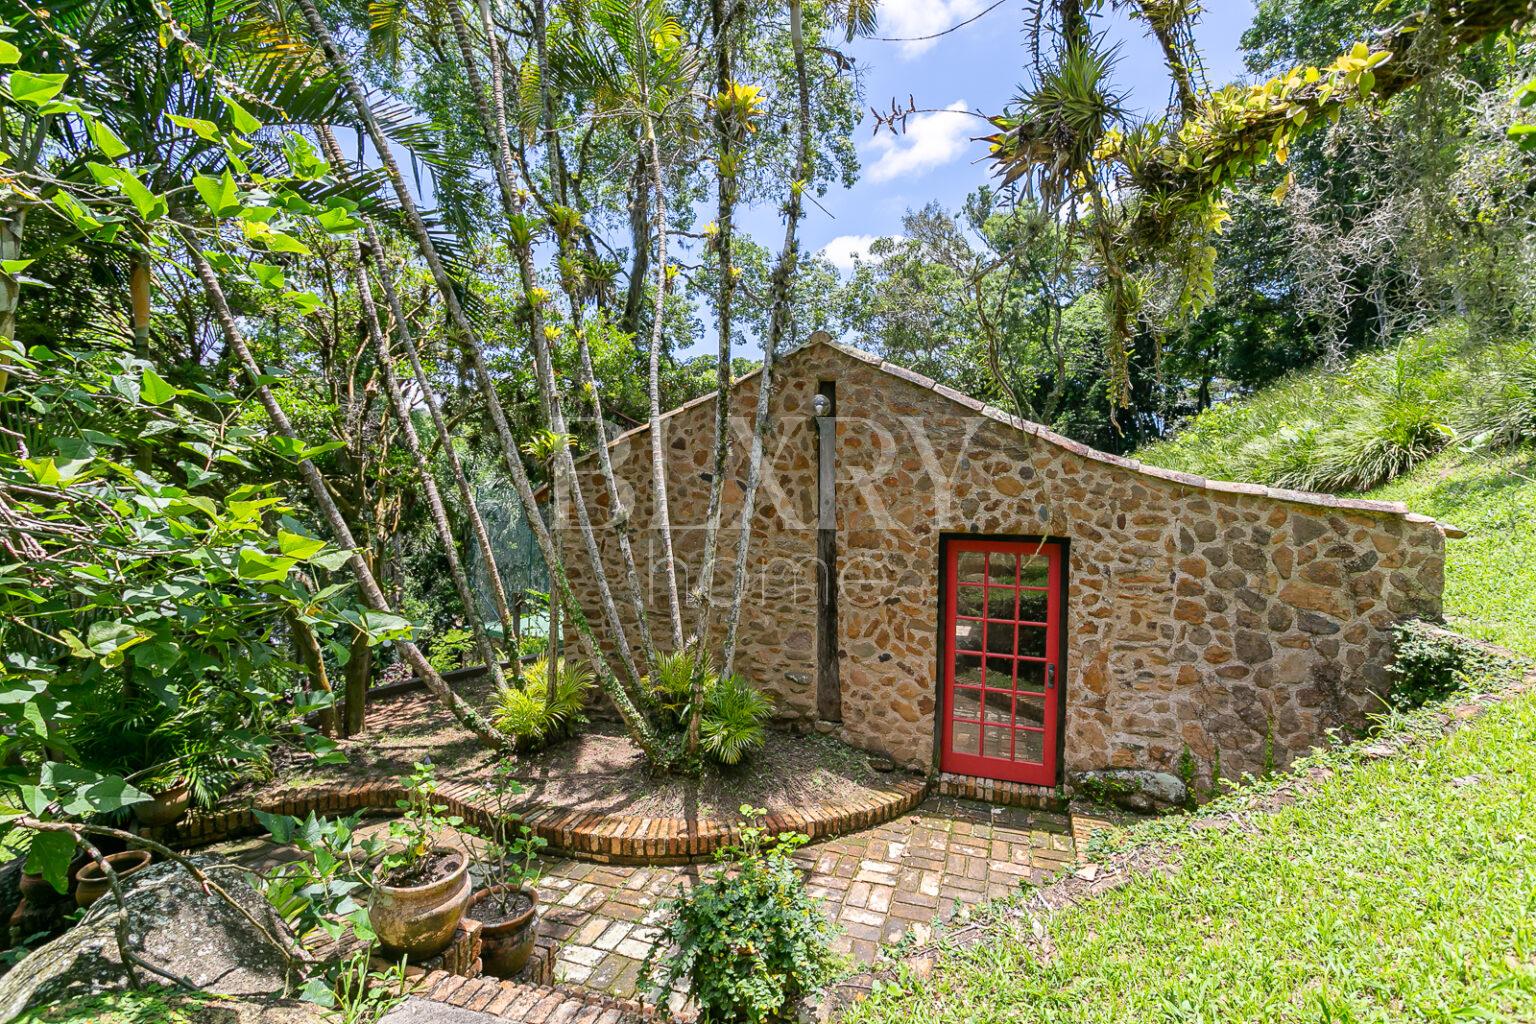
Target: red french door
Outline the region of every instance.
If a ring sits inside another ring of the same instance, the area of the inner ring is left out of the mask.
[[[941,768],[948,772],[1049,786],[1056,785],[1060,685],[1064,549],[1055,542],[952,539],[945,544],[944,701]]]

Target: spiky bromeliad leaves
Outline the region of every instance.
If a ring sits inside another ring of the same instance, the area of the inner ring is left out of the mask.
[[[1051,213],[1086,249],[1101,280],[1111,331],[1107,342],[1112,405],[1129,406],[1131,340],[1139,330],[1161,331],[1170,320],[1197,312],[1213,295],[1214,250],[1208,241],[1227,221],[1223,190],[1272,160],[1285,164],[1294,139],[1366,99],[1384,100],[1404,91],[1444,64],[1445,57],[1510,29],[1533,14],[1532,0],[1433,1],[1324,66],[1299,67],[1261,84],[1210,90],[1204,85],[1191,31],[1201,8],[1188,0],[1036,0],[1027,18],[1035,27],[1033,81],[1006,111],[990,119],[998,131],[987,136],[996,172],[1033,204]],[[1092,19],[1112,9],[1144,22],[1163,50],[1174,96],[1168,113],[1145,120],[1127,112],[1111,85],[1116,50],[1094,31]],[[1055,44],[1045,42],[1054,27]]]

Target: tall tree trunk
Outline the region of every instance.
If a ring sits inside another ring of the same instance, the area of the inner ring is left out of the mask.
[[[701,661],[713,621],[715,576],[725,477],[729,459],[732,344],[732,311],[736,285],[733,262],[734,209],[737,199],[737,175],[733,126],[726,110],[717,108],[715,121],[717,141],[717,232],[715,240],[720,276],[717,292],[717,320],[718,342],[712,475],[706,517],[704,548],[698,579],[690,601],[697,613],[697,653]],[[731,55],[726,0],[710,0],[715,48],[715,88],[717,97],[725,97],[731,91]],[[703,708],[703,672],[696,672],[685,746],[690,755],[697,751]]]
[[[650,444],[652,460],[654,531],[659,534],[663,575],[666,592],[674,650],[682,650],[684,637],[669,505],[666,454],[661,432],[660,359],[667,287],[667,218],[662,164],[650,112],[648,108],[643,115],[644,132],[650,156],[654,194],[653,220],[657,241],[657,268],[649,351]],[[642,94],[642,104],[649,100]]]
[[[413,377],[427,407],[448,462],[476,544],[486,567],[494,607],[501,625],[504,642],[514,644],[517,628],[496,561],[495,550],[461,459],[455,446],[436,391],[426,373],[402,303],[385,261],[382,239],[371,220],[364,216],[362,220],[366,247],[383,291],[399,338],[412,368]],[[347,177],[345,159],[328,126],[321,123],[319,130],[322,145],[335,173],[344,181]],[[520,664],[514,649],[512,662],[515,674],[520,675]]]
[[[500,656],[487,634],[477,599],[472,590],[458,551],[458,541],[395,373],[392,354],[377,312],[362,244],[354,237],[352,246],[355,264],[351,271],[366,329],[372,342],[391,409],[400,429],[417,476],[417,482],[427,500],[429,515],[475,643],[478,653],[498,691],[507,685],[500,664]]]
[[[568,615],[601,686],[613,702],[633,740],[652,764],[663,765],[667,760],[651,724],[635,704],[623,682],[616,677],[594,635],[555,550],[550,532],[544,521],[486,363],[480,337],[463,310],[454,287],[366,97],[320,15],[313,0],[296,0],[324,53],[328,65],[340,81],[371,140],[395,192],[404,219],[426,263],[454,327],[459,331],[473,364],[476,380],[525,514],[553,579],[552,591],[567,607]]]
[[[644,289],[649,273],[651,224],[648,154],[644,146],[636,146],[634,171],[631,180],[628,207],[631,253],[631,259],[621,324],[623,330],[637,338],[641,332],[641,317]]]
[[[4,391],[8,382],[8,374],[4,368],[10,361],[9,343],[15,338],[16,315],[20,294],[20,284],[14,275],[0,271],[0,391]],[[26,210],[9,210],[0,216],[0,262],[21,259],[24,226]]]
[[[514,164],[506,118],[499,43],[487,0],[480,0],[479,9],[490,55],[491,95],[489,105],[480,86],[472,42],[458,6],[449,4],[449,11],[476,105],[493,150],[493,160],[504,213],[511,228],[523,218],[523,204],[515,184]],[[563,446],[557,451],[552,486],[566,480],[570,504],[590,563],[599,601],[631,684],[638,687],[641,676],[618,611],[569,448]],[[530,344],[535,357],[535,369],[552,430],[561,435],[569,432],[553,371],[553,359],[545,332],[542,305],[532,300],[537,277],[532,258],[532,238],[527,231],[510,230],[510,242],[517,259],[521,284],[528,299]]]
[[[747,568],[755,503],[761,479],[764,439],[769,422],[774,356],[788,326],[793,279],[798,259],[798,226],[803,213],[803,190],[810,187],[814,171],[811,146],[809,84],[806,65],[801,0],[789,0],[791,37],[798,93],[798,153],[786,211],[786,227],[783,245],[771,281],[772,309],[757,397],[747,479],[743,497],[729,611],[722,660],[722,674],[732,672],[737,646],[740,616],[747,585]]]
[[[291,441],[299,441],[293,426],[268,386],[261,382],[262,374],[235,321],[214,271],[194,239],[184,238],[190,258],[227,343],[254,386],[259,401],[277,432]],[[312,498],[326,520],[338,546],[351,552],[348,563],[357,581],[364,604],[379,612],[391,612],[390,604],[380,587],[317,467],[309,459],[300,459],[299,469]],[[483,743],[494,749],[503,749],[504,740],[481,715],[454,693],[413,642],[403,641],[398,645],[402,654],[436,699],[447,707],[457,720]],[[354,713],[348,708],[349,721]]]
[[[372,651],[368,636],[359,630],[354,636],[350,645],[348,661],[343,668],[344,690],[344,712],[342,734],[348,738],[361,734],[366,725],[366,709],[367,695],[373,673]]]
[[[331,705],[320,710],[318,715],[321,734],[333,738],[337,733],[336,709],[333,689],[325,662],[324,653],[312,629],[297,612],[290,610],[287,615],[290,630],[293,634],[301,663],[304,667],[309,680],[309,690],[324,693],[330,697]]]

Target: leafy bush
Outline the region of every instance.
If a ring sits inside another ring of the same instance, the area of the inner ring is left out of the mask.
[[[649,681],[649,691],[657,708],[672,727],[679,728],[686,724],[696,679],[702,675],[700,682],[706,692],[714,686],[717,678],[706,660],[689,649],[666,654],[658,654],[656,668]]]
[[[548,638],[544,636],[523,634],[518,639],[518,655],[520,659],[541,658],[547,654],[548,646]]]
[[[550,704],[548,689],[549,663],[547,658],[541,658],[524,667],[522,685],[511,683],[498,693],[492,719],[496,729],[513,739],[519,749],[537,748],[567,737],[578,726],[586,722],[585,709],[594,684],[594,676],[585,666],[565,658],[558,659],[554,701]]]
[[[664,905],[662,933],[644,963],[641,974],[642,992],[663,1003],[671,990],[682,982],[701,1008],[701,1019],[716,1024],[758,1024],[785,1016],[797,1000],[816,991],[833,977],[838,962],[829,945],[834,929],[820,911],[820,901],[809,896],[792,854],[808,837],[787,831],[770,837],[760,824],[764,811],[744,805],[741,844],[719,852],[720,865],[707,880]]]
[[[1469,676],[1485,671],[1497,660],[1475,642],[1431,624],[1420,621],[1408,621],[1393,626],[1393,661],[1389,668],[1391,681],[1386,698],[1389,705],[1396,710],[1411,710],[1448,697],[1465,686]]]
[[[306,856],[274,866],[260,883],[264,895],[297,936],[304,939],[321,932],[337,941],[349,932],[365,943],[373,941],[374,935],[368,920],[365,901],[358,898],[368,891],[367,865],[384,849],[379,839],[358,837],[361,813],[333,820],[310,813],[306,818],[266,813],[258,809],[253,812],[278,846],[294,846]]]
[[[735,674],[716,679],[713,686],[706,691],[704,711],[700,723],[701,749],[711,758],[724,765],[737,765],[745,754],[761,749],[766,739],[766,723],[773,710],[771,698]]]
[[[455,627],[447,630],[433,643],[428,661],[439,674],[464,667],[475,648],[474,634],[469,628]]]

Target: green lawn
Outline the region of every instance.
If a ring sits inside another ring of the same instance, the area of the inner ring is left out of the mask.
[[[1174,835],[1181,865],[1173,873],[1146,875],[1120,889],[1048,917],[1055,955],[1041,963],[1031,951],[1027,921],[1001,918],[986,941],[970,949],[946,951],[930,978],[880,991],[847,1018],[856,1024],[1008,1021],[1177,1022],[1536,1021],[1536,696],[1521,694],[1449,738],[1438,738],[1409,755],[1364,764],[1334,753],[1341,770],[1288,809],[1253,817],[1250,830],[1190,831],[1177,821],[1153,826]]]
[[[1365,497],[1404,501],[1412,509],[1468,531],[1467,538],[1448,541],[1445,601],[1446,617],[1456,629],[1536,658],[1536,450],[1473,456],[1448,451]]]

